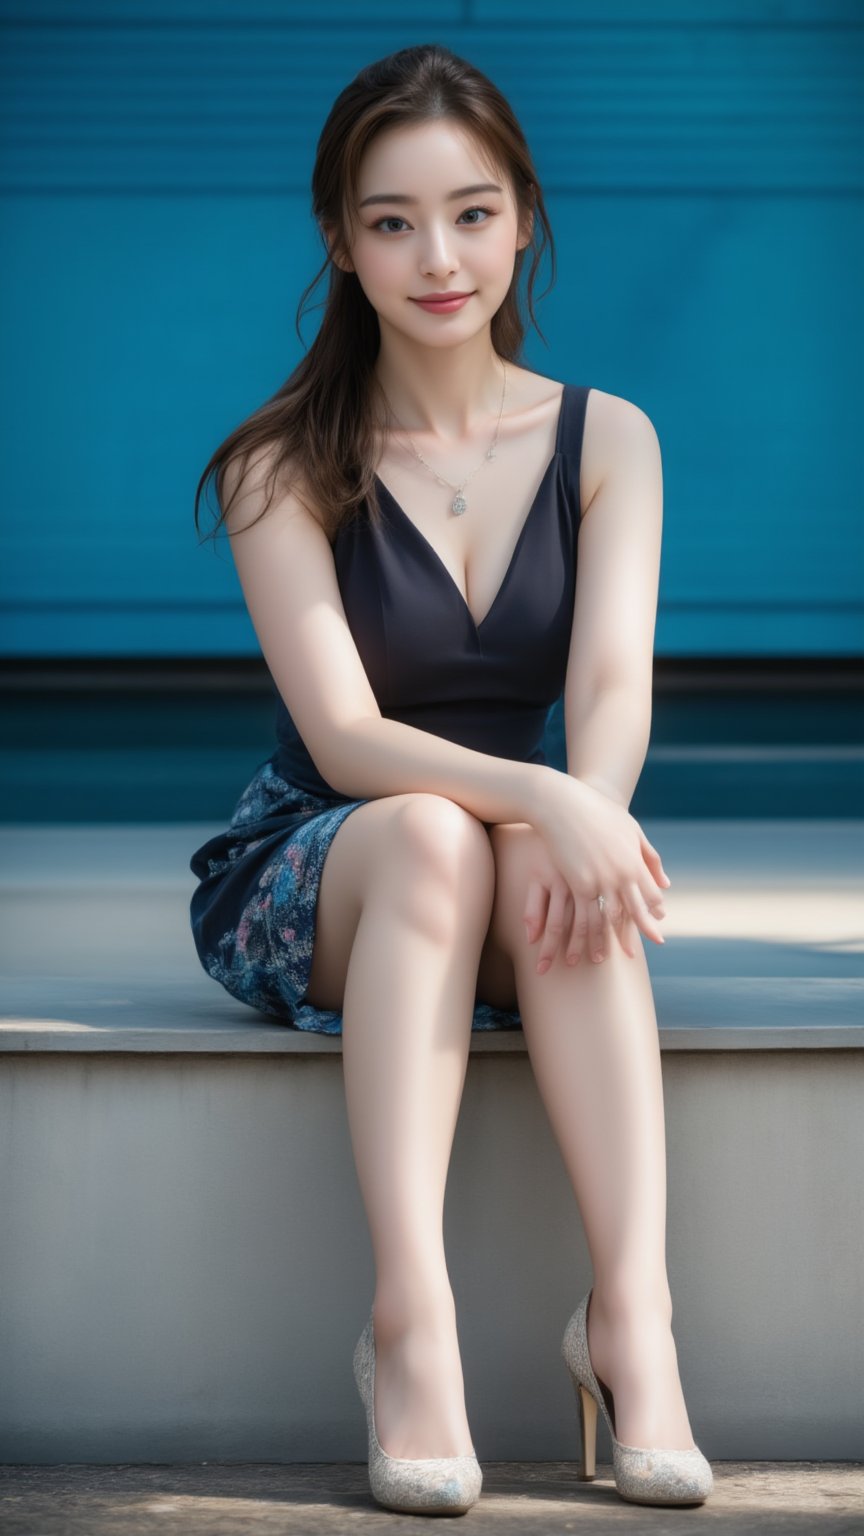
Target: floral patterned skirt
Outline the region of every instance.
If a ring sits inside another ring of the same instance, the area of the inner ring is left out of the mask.
[[[275,753],[259,767],[238,800],[227,829],[213,836],[192,854],[189,865],[199,882],[191,897],[190,914],[193,939],[202,967],[236,999],[291,1027],[322,1033],[342,1035],[342,1012],[317,1008],[305,997],[312,963],[318,893],[325,858],[336,832],[350,813],[368,801],[348,799],[332,802],[289,783],[275,771]],[[521,1029],[520,1014],[476,1000],[472,1029]]]

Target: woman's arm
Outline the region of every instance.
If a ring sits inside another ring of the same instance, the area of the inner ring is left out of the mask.
[[[580,524],[574,621],[564,694],[568,772],[628,808],[646,758],[651,730],[653,657],[661,550],[663,489],[660,446],[654,426],[642,409],[619,397],[592,390],[593,411],[589,461],[583,453],[583,484],[596,485]]]
[[[434,734],[381,716],[356,719],[348,728],[328,781],[345,794],[359,799],[415,791],[435,793],[455,801],[484,823],[535,822],[543,797],[544,784],[558,771],[542,764],[527,764],[466,748]]]

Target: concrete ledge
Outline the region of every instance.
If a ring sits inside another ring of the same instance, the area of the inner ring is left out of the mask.
[[[366,1428],[351,1374],[351,1354],[374,1292],[374,1266],[347,1123],[340,1038],[294,1030],[235,1001],[200,969],[188,926],[189,850],[204,841],[208,828],[44,827],[0,833],[0,1463],[235,1461],[362,1463]],[[694,1435],[709,1460],[859,1457],[864,1341],[861,1310],[864,1022],[860,823],[646,824],[672,876],[664,946],[645,945],[660,1028],[668,1170],[667,1254],[678,1355]],[[468,1412],[482,1460],[568,1459],[575,1454],[575,1401],[558,1352],[565,1323],[592,1278],[579,1210],[536,1085],[522,1031],[474,1032],[448,1179],[444,1242],[459,1313]],[[591,1156],[613,1153],[600,1134]]]
[[[277,1022],[234,1000],[202,972],[201,978],[151,981],[60,976],[45,978],[13,978],[4,982],[0,1034],[0,1052],[243,1054],[341,1053],[342,1038],[300,1030]],[[864,1049],[864,978],[669,976],[652,980],[661,1051]],[[471,1053],[479,1056],[527,1052],[522,1030],[472,1032]]]
[[[0,1462],[362,1461],[366,1429],[351,1373],[351,1355],[374,1293],[374,1266],[346,1117],[342,1059],[332,1048],[303,1053],[9,1052],[0,1058]],[[694,1434],[708,1459],[836,1459],[860,1456],[864,1334],[861,1312],[861,1233],[864,1228],[864,1057],[860,1050],[669,1051],[662,1060],[669,1193],[666,1248],[679,1362]],[[567,1318],[591,1282],[591,1267],[578,1206],[525,1052],[510,1050],[469,1059],[448,1177],[443,1236],[459,1319],[469,1418],[483,1460],[566,1459],[576,1454],[576,1404],[558,1349]],[[606,1159],[612,1150],[601,1133],[590,1155]]]

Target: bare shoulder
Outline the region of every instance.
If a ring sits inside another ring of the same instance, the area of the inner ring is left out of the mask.
[[[645,411],[631,401],[592,386],[587,401],[580,472],[583,510],[587,510],[599,490],[613,471],[632,472],[638,477],[658,471],[660,457],[659,441],[652,421]]]
[[[291,462],[278,464],[278,446],[274,443],[259,447],[244,455],[238,455],[228,461],[225,466],[221,499],[225,515],[225,526],[230,536],[251,531],[252,526],[284,529],[286,523],[292,522],[324,531],[323,518],[301,474]]]
[[[223,480],[223,510],[230,537],[230,549],[251,621],[270,674],[320,774],[337,790],[343,781],[346,733],[356,720],[381,715],[344,611],[332,548],[324,528],[295,489],[285,487],[276,447],[263,452],[257,447],[237,464],[232,463]]]

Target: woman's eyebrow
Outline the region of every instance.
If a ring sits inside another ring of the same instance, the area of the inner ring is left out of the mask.
[[[384,203],[396,203],[406,205],[416,205],[420,200],[405,194],[397,193],[393,194],[375,194],[364,199],[358,206],[362,208],[368,205]],[[471,195],[483,192],[503,192],[500,185],[491,183],[477,184],[461,188],[449,194],[446,200],[453,201]]]

